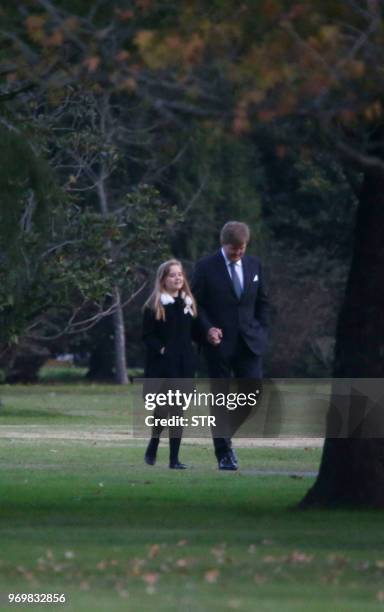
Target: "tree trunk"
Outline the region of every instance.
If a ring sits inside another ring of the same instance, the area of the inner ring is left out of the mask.
[[[384,176],[372,171],[366,171],[357,214],[353,257],[343,305],[339,315],[336,337],[334,379],[351,379],[384,378]],[[314,485],[308,492],[300,504],[302,508],[317,506],[348,506],[384,508],[384,438],[373,437],[372,423],[365,423],[363,416],[358,427],[346,438],[327,438],[324,445],[319,474]],[[332,398],[328,416],[328,436],[332,435],[337,415],[337,399]],[[376,405],[376,412],[381,422],[384,418],[384,402],[382,394]],[[353,414],[353,400],[357,398],[351,392],[349,408],[349,419]]]
[[[114,355],[115,355],[113,341],[113,324],[112,317],[107,317],[99,322],[91,332],[89,337],[90,343],[90,350],[89,369],[86,376],[90,380],[95,381],[112,382],[115,378]]]
[[[32,342],[22,341],[21,344],[6,353],[6,357],[0,362],[0,366],[4,371],[6,384],[23,384],[38,383],[38,378],[39,370],[50,356],[50,352],[46,347],[42,347]]]
[[[117,304],[117,306],[112,316],[114,332],[114,359],[115,381],[118,384],[128,384],[127,366],[126,359],[125,328],[123,309],[121,305],[121,298],[119,288],[115,286],[114,291],[114,298]],[[105,188],[105,175],[104,169],[102,166],[100,179],[98,183],[97,188],[99,199],[100,209],[103,215],[107,215],[109,211],[109,207],[107,195]],[[112,250],[111,248],[112,258],[113,256]]]
[[[118,305],[113,314],[114,340],[114,345],[115,349],[114,353],[115,367],[115,381],[119,384],[128,384],[129,380],[128,379],[126,359],[125,328],[123,309],[121,305],[121,298],[119,289],[115,286],[114,293],[114,297]]]

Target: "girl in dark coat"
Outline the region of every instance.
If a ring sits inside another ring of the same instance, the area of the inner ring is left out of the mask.
[[[197,313],[196,305],[182,267],[179,261],[172,259],[161,264],[157,272],[154,290],[144,306],[143,327],[143,339],[147,348],[145,368],[145,378],[150,379],[189,379],[194,377],[196,364],[196,357],[192,342],[192,327]],[[182,427],[169,428],[170,461],[168,466],[172,469],[185,469],[186,466],[179,461],[179,451],[182,433]],[[147,464],[154,466],[161,433],[164,427],[159,426],[153,428],[151,437],[145,455],[145,460]],[[154,418],[163,418],[170,414],[170,408],[165,408],[161,411],[158,407],[154,412]],[[166,392],[172,385],[170,381],[165,380],[166,385],[156,391]],[[181,416],[183,411],[172,408],[172,415]],[[151,385],[149,380],[146,386],[147,390]]]

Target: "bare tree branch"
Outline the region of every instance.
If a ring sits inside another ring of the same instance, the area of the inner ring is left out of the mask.
[[[360,168],[365,169],[384,171],[384,160],[380,159],[379,157],[366,154],[357,148],[350,145],[335,135],[335,130],[328,125],[322,124],[322,128],[336,150],[344,156],[357,164]]]
[[[101,320],[112,315],[119,306],[123,309],[127,306],[143,291],[149,280],[145,280],[141,285],[130,297],[120,304],[116,301],[113,302],[111,306],[104,310],[99,307],[99,311],[94,315],[80,321],[74,320],[85,307],[85,302],[82,307],[76,308],[71,316],[66,323],[64,328],[57,333],[52,335],[46,335],[42,336],[30,333],[33,328],[43,324],[45,327],[47,324],[47,320],[40,321],[31,325],[27,330],[26,337],[29,339],[39,341],[53,341],[68,335],[73,335],[87,331],[92,328]]]
[[[36,208],[36,200],[34,191],[30,190],[27,201],[27,204],[21,218],[20,223],[20,228],[21,232],[28,233],[32,230],[32,220],[34,212]]]

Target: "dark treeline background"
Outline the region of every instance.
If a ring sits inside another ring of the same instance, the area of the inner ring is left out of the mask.
[[[336,323],[350,263],[356,203],[356,187],[361,181],[361,171],[340,159],[324,142],[324,134],[315,117],[298,117],[293,113],[272,113],[272,103],[267,107],[272,119],[249,122],[237,100],[239,84],[227,74],[243,56],[243,70],[259,72],[258,60],[246,55],[241,46],[252,48],[252,33],[230,1],[196,19],[199,5],[181,5],[177,11],[172,4],[151,2],[97,2],[90,8],[84,1],[34,0],[4,4],[2,42],[1,171],[2,379],[8,381],[35,381],[39,368],[49,356],[70,352],[89,365],[89,378],[127,382],[125,368],[139,368],[144,360],[140,335],[141,309],[157,265],[169,255],[181,258],[190,273],[195,260],[217,248],[220,227],[228,218],[248,221],[252,231],[250,251],[261,255],[266,267],[272,305],[270,350],[266,362],[267,376],[331,376]],[[251,14],[255,31],[269,25],[271,7],[266,2]],[[222,22],[217,31],[217,49],[201,32]],[[274,67],[265,62],[264,80],[274,79]],[[176,70],[171,54],[175,54],[181,70]],[[188,15],[191,23],[183,33]],[[159,44],[151,48],[155,36]],[[238,18],[231,23],[231,12]]]

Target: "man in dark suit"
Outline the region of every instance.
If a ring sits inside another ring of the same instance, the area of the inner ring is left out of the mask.
[[[199,318],[203,339],[203,346],[211,379],[228,379],[232,376],[249,381],[262,378],[262,355],[266,348],[268,316],[268,303],[260,260],[256,257],[245,255],[250,236],[250,230],[246,224],[230,220],[221,230],[221,249],[214,254],[202,259],[196,264],[192,284],[192,290],[197,301]],[[213,437],[214,448],[219,470],[237,470],[237,457],[232,447],[231,437],[247,415],[247,411],[237,411],[235,425],[228,423],[228,434],[224,437]],[[221,430],[225,419],[230,420],[230,415],[224,415],[225,411],[221,410]]]

